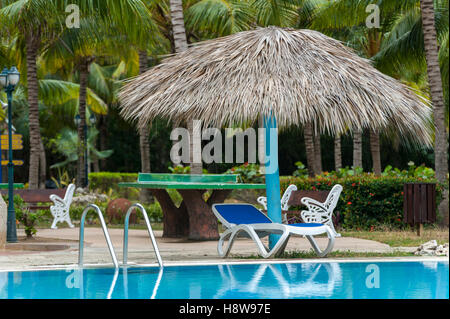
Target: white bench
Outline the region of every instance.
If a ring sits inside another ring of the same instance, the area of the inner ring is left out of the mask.
[[[67,189],[65,195],[63,199],[57,195],[53,194],[49,196],[50,200],[55,204],[49,208],[54,218],[53,222],[51,226],[52,229],[57,229],[56,223],[61,222],[67,222],[70,228],[75,228],[71,221],[69,212],[71,204],[73,199],[73,195],[75,190],[75,184],[70,184]]]

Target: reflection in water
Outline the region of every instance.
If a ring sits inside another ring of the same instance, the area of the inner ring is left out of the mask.
[[[341,284],[342,280],[342,275],[340,267],[338,263],[305,263],[300,265],[284,264],[286,265],[263,264],[259,265],[249,281],[236,279],[235,270],[238,271],[235,267],[228,265],[219,265],[218,268],[222,279],[223,285],[214,296],[213,298],[224,298],[238,291],[248,295],[258,294],[265,298],[297,298],[314,296],[317,297],[330,297],[333,293],[335,286]]]
[[[110,268],[75,268],[71,269],[13,272],[0,272],[0,299],[10,298],[41,299],[149,299],[225,298],[232,299],[249,298],[253,299],[288,298],[370,298],[398,298],[402,299],[417,298],[425,299],[448,298],[449,278],[449,269],[448,262],[430,262],[380,262],[376,263],[350,262],[341,263],[313,262],[278,264],[250,264],[195,266],[172,266],[161,269],[157,267],[134,267],[130,266],[118,269]],[[367,280],[374,272],[367,272],[368,266],[376,265],[378,278],[376,285],[367,285]]]
[[[123,287],[123,292],[124,294],[123,299],[129,299],[129,291],[128,293],[129,288],[128,279],[128,267],[124,267],[123,269],[122,267]],[[159,285],[160,285],[163,274],[163,268],[160,268],[159,271],[158,276],[154,285],[154,286],[150,299],[155,299],[158,291]]]

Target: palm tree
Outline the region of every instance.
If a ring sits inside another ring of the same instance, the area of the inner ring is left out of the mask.
[[[78,157],[77,146],[79,144],[77,132],[66,128],[62,130],[58,137],[51,142],[55,147],[58,152],[65,156],[66,159],[62,162],[57,163],[52,165],[50,168],[60,168],[68,165],[73,162],[77,162]],[[87,140],[89,153],[88,154],[88,162],[95,162],[96,160],[106,158],[112,155],[113,150],[107,150],[99,151],[95,146],[95,141],[98,135],[98,130],[91,128],[88,133],[88,137]]]
[[[427,67],[428,79],[430,90],[431,99],[433,104],[435,129],[435,158],[436,178],[443,183],[447,181],[448,167],[448,133],[446,129],[445,118],[445,108],[442,84],[438,54],[439,53],[435,25],[435,15],[434,11],[433,0],[420,0],[424,45],[425,54],[427,63]]]
[[[42,44],[42,38],[46,36],[51,37],[52,31],[55,32],[58,28],[58,21],[59,17],[56,1],[48,0],[31,0],[11,1],[5,0],[0,2],[0,22],[2,33],[5,32],[9,36],[16,37],[16,44],[25,48],[27,65],[26,74],[28,98],[29,116],[30,149],[29,172],[29,189],[37,189],[39,186],[39,168],[41,149],[41,139],[39,119],[37,60]]]
[[[141,0],[125,0],[120,2],[108,0],[99,2],[95,1],[83,1],[77,2],[84,17],[80,20],[80,28],[65,29],[55,43],[47,49],[48,58],[66,62],[71,61],[78,72],[80,85],[79,106],[79,112],[81,123],[78,130],[80,144],[79,148],[77,184],[81,186],[86,185],[85,176],[85,166],[84,151],[86,147],[83,143],[85,136],[84,123],[86,123],[86,93],[90,66],[95,60],[97,55],[106,55],[111,52],[115,52],[115,41],[122,41],[124,36],[129,42],[142,43],[148,33],[156,29],[151,18],[151,13]]]
[[[424,41],[424,46],[427,65],[428,80],[430,88],[430,93],[433,104],[435,131],[435,167],[437,180],[443,183],[448,182],[448,133],[446,129],[445,108],[439,60],[438,56],[439,52],[437,45],[437,38],[435,26],[435,18],[433,0],[420,0]],[[444,198],[443,202],[439,207],[440,212],[444,217],[444,223],[448,225],[449,221],[449,192],[448,189],[444,192]]]
[[[175,52],[177,53],[185,51],[188,47],[184,17],[182,0],[170,0],[170,12],[172,27],[172,32],[174,44]],[[194,146],[194,128],[194,120],[192,119],[187,121],[187,128],[190,133],[190,158],[191,174],[202,174],[202,163],[197,163],[193,160],[200,155],[201,159],[201,148],[200,150],[200,154],[195,154],[196,149]]]

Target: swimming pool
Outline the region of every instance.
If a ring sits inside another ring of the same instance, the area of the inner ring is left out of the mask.
[[[118,269],[108,268],[63,269],[53,270],[0,272],[0,299],[6,299],[105,299],[109,298],[116,299],[221,299],[324,298],[337,299],[406,299],[418,298],[429,299],[449,299],[449,265],[448,261],[398,262],[385,262],[311,262],[289,263],[252,263],[188,266],[168,266],[161,270],[156,267],[131,267]]]

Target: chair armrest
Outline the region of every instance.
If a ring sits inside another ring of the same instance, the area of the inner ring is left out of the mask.
[[[257,198],[257,202],[261,204],[264,208],[264,210],[267,210],[267,198],[262,196]]]
[[[301,199],[301,203],[307,206],[310,205],[312,205],[317,206],[325,211],[327,211],[327,210],[323,205],[325,204],[323,203],[308,197],[304,197]]]
[[[58,196],[54,194],[53,194],[49,196],[50,200],[54,202],[54,204],[66,205],[65,204],[65,203],[63,199]]]

